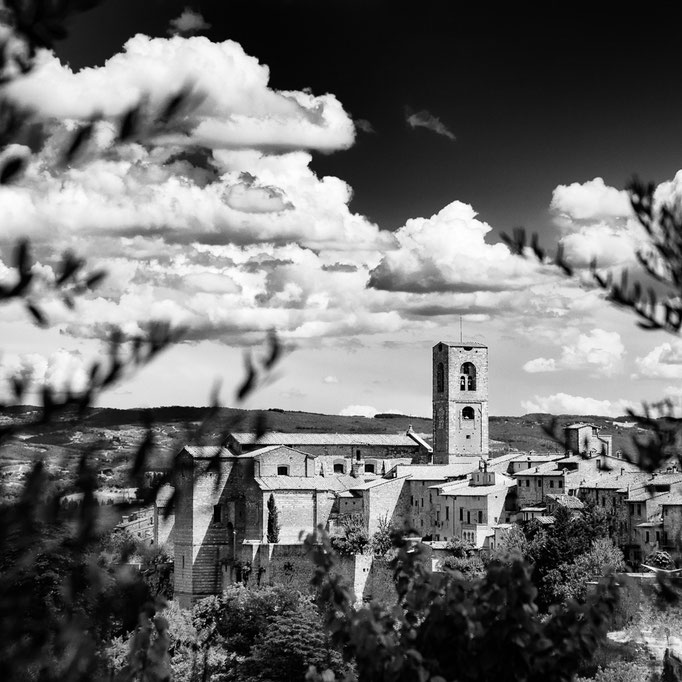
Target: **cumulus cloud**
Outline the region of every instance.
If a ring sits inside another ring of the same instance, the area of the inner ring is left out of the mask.
[[[339,411],[339,416],[361,416],[371,418],[375,416],[378,412],[378,410],[372,406],[364,405],[350,405]]]
[[[568,370],[588,369],[593,370],[595,374],[612,375],[622,369],[622,364],[625,354],[625,347],[618,332],[610,332],[600,329],[595,329],[585,334],[579,334],[572,342],[562,346],[561,357],[557,360],[550,358],[537,358],[526,363],[522,368],[528,373],[553,372],[561,369]]]
[[[172,35],[185,35],[194,34],[211,28],[211,24],[206,21],[200,13],[187,7],[185,7],[181,14],[177,17],[171,20],[169,24],[168,33]]]
[[[7,94],[20,104],[35,109],[42,115],[63,118],[85,118],[97,113],[107,116],[119,116],[146,97],[154,106],[186,84],[191,84],[204,99],[183,123],[187,133],[173,138],[176,143],[233,149],[260,148],[271,150],[304,149],[331,151],[349,147],[354,141],[354,124],[335,96],[328,94],[318,96],[302,91],[278,91],[269,87],[269,69],[247,54],[238,43],[231,41],[214,43],[204,37],[152,38],[139,34],[126,42],[122,52],[112,57],[102,66],[73,71],[50,52],[42,51],[37,58],[37,68],[27,76],[11,83]]]
[[[417,293],[495,291],[522,289],[539,280],[539,268],[533,261],[513,255],[504,244],[489,245],[485,240],[492,227],[476,218],[476,213],[470,205],[455,201],[430,218],[412,218],[395,233],[397,248],[387,253],[371,274],[369,286],[377,289]]]
[[[666,342],[654,348],[645,356],[636,358],[635,365],[637,369],[637,373],[633,374],[633,378],[649,378],[682,379],[682,341],[675,341],[673,342]]]
[[[523,370],[529,373],[539,373],[554,372],[558,370],[556,361],[552,358],[546,358],[540,357],[526,362],[523,366]]]
[[[648,244],[644,231],[634,217],[627,192],[606,185],[601,177],[589,181],[558,186],[554,189],[550,206],[555,222],[564,233],[560,241],[563,247],[566,260],[576,267],[588,267],[595,259],[600,267],[631,266],[637,263],[636,252]]]
[[[535,395],[532,399],[521,402],[522,409],[527,413],[546,413],[558,415],[562,414],[575,415],[595,415],[616,417],[626,414],[627,408],[633,405],[627,401],[619,401],[601,400],[590,397],[575,396],[564,393],[558,393],[548,396],[541,396]]]
[[[582,183],[575,182],[569,185],[558,185],[553,192],[550,208],[556,215],[574,220],[598,220],[606,218],[627,218],[632,216],[632,210],[627,192],[606,185],[601,177],[597,177],[592,180]]]
[[[405,119],[407,124],[413,129],[418,127],[422,127],[439,135],[446,137],[452,141],[456,140],[455,136],[440,119],[426,110],[422,110],[417,112],[412,112],[409,108],[405,108]]]
[[[252,343],[274,326],[285,337],[302,341],[324,337],[360,338],[364,335],[396,333],[420,323],[422,329],[447,323],[448,317],[462,314],[474,319],[519,315],[554,319],[574,309],[586,295],[530,260],[512,255],[505,245],[486,243],[492,227],[478,220],[472,207],[455,201],[430,218],[414,218],[394,234],[349,209],[353,189],[339,177],[320,177],[311,170],[312,150],[331,151],[352,144],[354,124],[333,95],[315,97],[309,92],[282,92],[269,88],[269,70],[231,41],[215,44],[203,37],[160,39],[137,36],[103,66],[74,73],[46,52],[41,55],[42,67],[13,95],[49,115],[79,117],[98,109],[109,115],[122,112],[144,92],[157,101],[171,82],[177,84],[192,70],[206,96],[196,116],[188,118],[188,139],[164,139],[151,146],[134,143],[112,146],[116,128],[109,120],[98,125],[93,145],[98,152],[78,166],[53,172],[57,150],[72,134],[74,121],[56,125],[42,153],[33,156],[21,183],[0,187],[4,240],[30,235],[40,262],[49,268],[63,249],[70,248],[111,273],[97,293],[84,297],[75,316],[56,305],[48,310],[52,323],[68,334],[99,338],[115,323],[136,334],[138,321],[161,317],[191,327],[190,340],[215,339],[228,343]]]
[[[68,391],[77,393],[85,389],[89,380],[84,359],[80,353],[61,349],[47,357],[36,353],[22,354],[5,353],[0,358],[0,395],[7,399],[11,394],[11,388],[10,383],[12,379],[21,377],[28,387],[29,394],[36,393],[44,386],[50,387],[58,394]]]

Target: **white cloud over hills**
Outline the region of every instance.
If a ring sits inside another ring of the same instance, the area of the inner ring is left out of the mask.
[[[652,378],[661,379],[682,379],[682,342],[678,340],[670,342],[665,342],[655,347],[648,353],[645,356],[636,358],[635,363],[637,371],[632,378],[648,379]]]
[[[562,347],[559,359],[539,357],[529,361],[522,366],[525,372],[532,373],[553,372],[561,370],[590,370],[595,374],[608,376],[619,372],[622,368],[626,350],[619,333],[615,331],[611,332],[600,329],[593,329],[590,333],[580,334],[571,342]]]
[[[521,401],[522,409],[527,413],[544,413],[555,414],[610,416],[615,417],[625,415],[628,407],[633,407],[629,401],[620,401],[602,400],[590,397],[572,395],[560,392],[546,396],[535,395],[532,399]]]

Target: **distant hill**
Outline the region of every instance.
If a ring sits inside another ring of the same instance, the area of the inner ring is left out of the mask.
[[[74,471],[81,454],[87,453],[95,468],[118,468],[127,462],[145,433],[143,411],[105,408],[95,408],[89,412],[84,422],[75,427],[71,424],[58,422],[42,428],[39,433],[13,441],[0,449],[0,471],[24,467],[39,458],[46,457],[52,468],[63,467],[62,471]],[[312,433],[326,432],[341,433],[404,433],[409,427],[431,441],[432,419],[395,414],[379,414],[372,418],[321,414],[279,409],[253,411],[221,408],[215,427],[207,436],[207,440],[216,439],[226,426],[231,425],[231,430],[251,430],[259,418],[269,431]],[[547,414],[529,414],[522,417],[490,417],[491,455],[500,454],[511,449],[540,452],[563,451],[562,445],[552,440],[542,427],[549,425],[553,417]],[[157,448],[152,466],[166,466],[186,442],[195,427],[207,413],[207,408],[174,406],[154,408],[148,411],[154,423],[153,430]],[[631,436],[644,434],[626,416],[618,419],[563,415],[557,418],[558,434],[566,425],[580,421],[594,423],[603,433],[613,435],[615,449],[632,453]],[[15,407],[0,411],[0,424],[17,419],[27,419],[36,414],[36,407]]]

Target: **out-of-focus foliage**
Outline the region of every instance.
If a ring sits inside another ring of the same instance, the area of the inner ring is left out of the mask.
[[[334,643],[341,647],[346,660],[353,661],[355,668],[348,678],[364,681],[457,680],[476,682],[495,681],[569,681],[583,661],[590,658],[605,633],[617,599],[617,591],[613,581],[607,581],[597,589],[594,598],[582,606],[574,602],[545,616],[541,615],[536,603],[537,592],[530,578],[530,568],[519,559],[508,565],[492,562],[482,580],[460,580],[456,574],[430,573],[424,547],[408,538],[400,540],[393,565],[399,602],[395,608],[374,603],[359,610],[353,608],[351,591],[342,578],[332,571],[335,559],[329,537],[320,529],[317,534],[309,536],[306,543],[316,568],[313,582]],[[319,669],[307,679],[314,680],[332,679]]]

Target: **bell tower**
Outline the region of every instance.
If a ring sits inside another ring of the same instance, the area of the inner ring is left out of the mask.
[[[440,342],[433,347],[433,424],[434,464],[445,464],[460,456],[487,456],[489,449],[488,422],[488,348],[484,344],[466,341],[454,342]]]

